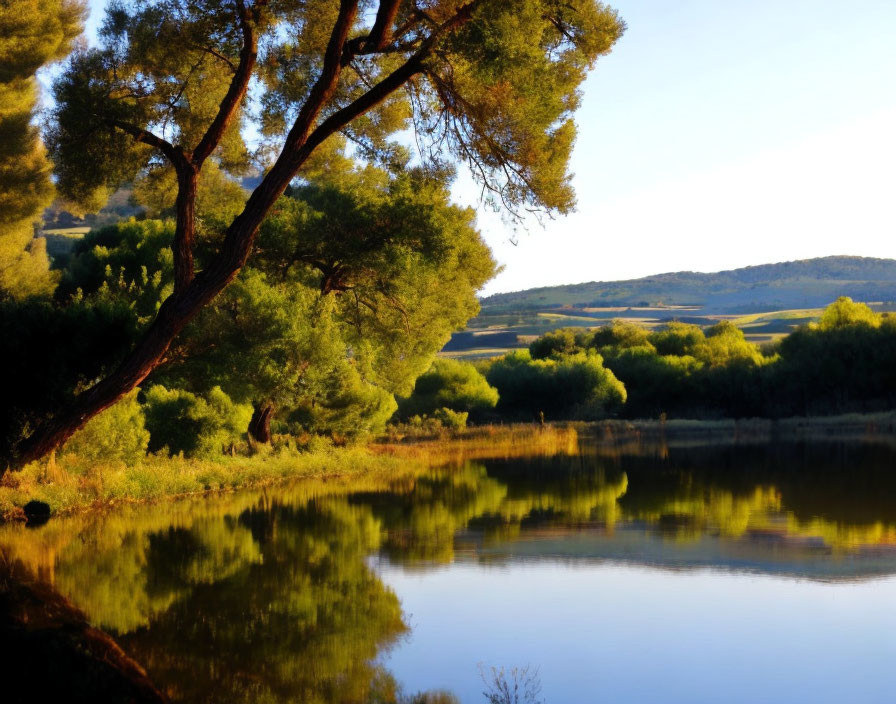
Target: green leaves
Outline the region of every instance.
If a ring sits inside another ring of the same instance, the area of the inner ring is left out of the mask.
[[[46,63],[60,59],[68,52],[72,40],[79,34],[84,10],[82,3],[69,0],[8,0],[0,14],[0,298],[21,298],[50,292],[54,283],[43,241],[35,241],[33,223],[52,198],[53,188],[50,178],[51,169],[37,131],[31,124],[38,97],[34,75]]]
[[[479,412],[494,408],[498,401],[498,392],[472,364],[450,359],[436,358],[429,370],[416,380],[413,393],[400,403],[400,415],[405,418],[415,415],[431,415],[441,410],[455,411],[464,413]],[[444,415],[451,419],[450,413]]]
[[[494,362],[486,374],[487,382],[497,388],[499,396],[498,410],[510,417],[531,421],[541,417],[549,420],[566,419],[594,420],[613,415],[621,410],[627,396],[625,387],[604,364],[601,356],[592,350],[548,359],[532,359],[527,351],[512,352]]]
[[[215,457],[221,455],[227,445],[241,438],[247,427],[252,413],[251,407],[235,403],[218,387],[214,387],[203,397],[178,389],[168,389],[160,385],[149,387],[145,394],[145,422],[150,435],[149,448],[153,452],[165,449],[171,454],[182,454],[193,457]]]
[[[597,58],[609,51],[625,29],[616,12],[592,0],[479,2],[463,8],[452,2],[433,2],[425,10],[402,6],[381,48],[365,42],[373,12],[358,12],[335,84],[320,107],[316,126],[363,98],[400,67],[412,65],[402,90],[391,89],[339,126],[368,158],[390,159],[396,135],[414,125],[426,160],[437,166],[450,155],[467,164],[497,199],[513,210],[528,207],[567,212],[575,202],[568,180],[567,162],[576,133],[571,117],[579,102],[579,86]],[[57,105],[50,134],[64,194],[83,201],[135,174],[160,156],[159,147],[135,149],[126,142],[145,141],[146,131],[191,154],[215,120],[243,57],[248,28],[261,48],[253,78],[262,89],[238,101],[235,115],[216,152],[216,160],[227,172],[238,173],[251,160],[242,134],[249,118],[275,154],[298,113],[306,106],[324,67],[324,56],[339,10],[333,2],[274,2],[249,6],[244,17],[233,3],[214,0],[137,0],[110,5],[101,34],[101,48],[76,54],[55,87]]]
[[[417,102],[417,118],[426,125],[426,131],[449,146],[456,157],[466,162],[485,187],[491,190],[498,201],[511,209],[531,207],[566,213],[574,206],[574,195],[568,182],[567,163],[576,133],[571,117],[579,102],[578,88],[596,59],[610,50],[626,28],[613,10],[587,0],[571,3],[518,1],[478,4],[472,20],[446,39],[444,48],[426,61],[429,88],[423,88],[425,99]]]

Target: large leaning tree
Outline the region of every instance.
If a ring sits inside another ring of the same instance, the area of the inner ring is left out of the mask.
[[[95,204],[119,184],[155,170],[168,169],[175,176],[174,288],[143,336],[116,369],[89,387],[21,442],[13,461],[16,467],[50,452],[90,419],[137,385],[163,361],[174,337],[239,274],[252,252],[258,228],[276,201],[328,139],[340,133],[371,158],[390,153],[395,135],[417,141],[424,162],[439,166],[452,159],[468,165],[487,193],[514,213],[530,209],[564,213],[574,205],[567,167],[575,132],[572,115],[579,103],[579,87],[597,58],[610,50],[625,28],[615,11],[592,0],[382,0],[378,4],[360,0],[119,0],[109,5],[99,47],[76,52],[54,85],[55,109],[47,135],[60,192],[71,200]],[[195,203],[203,174],[217,169],[238,176],[254,156],[266,162],[262,179],[239,212],[220,233],[214,254],[199,271],[194,265],[197,227]]]

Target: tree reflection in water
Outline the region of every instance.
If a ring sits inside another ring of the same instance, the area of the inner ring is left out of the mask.
[[[458,559],[505,560],[523,543],[554,547],[569,536],[599,536],[605,548],[621,529],[661,541],[665,555],[706,540],[770,551],[799,575],[806,553],[821,561],[874,549],[878,558],[896,545],[896,508],[892,503],[894,450],[881,444],[651,447],[584,446],[579,454],[466,462],[391,479],[371,479],[366,485],[317,482],[208,500],[122,508],[107,514],[55,520],[37,531],[9,525],[0,529],[0,549],[86,611],[92,623],[111,632],[123,646],[177,702],[454,702],[449,692],[402,695],[399,684],[381,664],[383,655],[409,631],[397,597],[380,579],[369,558],[374,555],[417,569]],[[790,552],[767,546],[769,537],[796,545]],[[873,569],[896,571],[896,554],[890,561]]]

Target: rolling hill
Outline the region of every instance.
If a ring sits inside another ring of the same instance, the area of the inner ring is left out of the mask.
[[[526,345],[535,336],[559,327],[596,327],[614,318],[635,320],[651,327],[673,319],[709,326],[721,319],[732,320],[744,329],[747,336],[757,342],[769,341],[787,333],[795,326],[813,319],[823,307],[841,295],[869,303],[879,310],[896,309],[896,260],[845,256],[819,258],[755,266],[714,273],[685,272],[665,273],[633,280],[586,283],[538,288],[517,292],[497,294],[483,299],[480,315],[470,321],[466,331],[455,334],[443,350],[444,354],[454,356],[483,356]]]

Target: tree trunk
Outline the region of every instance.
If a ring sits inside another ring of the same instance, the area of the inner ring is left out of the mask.
[[[257,442],[263,444],[269,444],[271,440],[270,422],[274,411],[274,407],[272,403],[266,402],[255,407],[253,414],[248,427],[248,433],[251,438]]]

